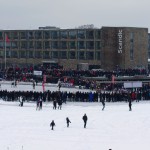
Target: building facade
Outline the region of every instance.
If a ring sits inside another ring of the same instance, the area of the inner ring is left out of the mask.
[[[62,29],[54,27],[42,27],[36,30],[0,30],[0,55],[1,67],[13,65],[22,65],[20,66],[43,64],[43,62],[55,62],[59,64],[64,66],[64,68],[68,68],[77,69],[78,64],[85,63],[91,66],[97,66],[103,69],[108,70],[112,70],[117,66],[123,69],[130,68],[142,67],[147,68],[148,64],[148,28],[115,27],[103,27],[99,29],[95,28],[66,29]]]

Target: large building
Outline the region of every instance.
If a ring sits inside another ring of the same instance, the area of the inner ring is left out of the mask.
[[[148,65],[148,28],[120,27],[103,27],[99,29],[94,27],[88,27],[72,29],[62,29],[54,27],[41,27],[36,30],[0,30],[0,59],[1,67],[7,67],[11,65],[36,65],[46,63],[57,63],[65,68],[69,68],[76,69],[79,64],[85,64],[90,67],[99,67],[106,70],[113,70],[117,66],[123,69],[130,68],[134,68],[141,67],[147,69]]]

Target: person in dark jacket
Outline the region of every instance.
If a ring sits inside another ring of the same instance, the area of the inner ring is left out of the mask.
[[[104,110],[105,106],[105,99],[103,97],[101,101],[102,103],[102,107],[103,105],[102,112]]]
[[[53,101],[53,109],[56,109],[57,107],[57,102],[55,98]]]
[[[83,118],[82,118],[84,122],[84,128],[86,128],[86,126],[88,118],[86,114],[84,114]]]
[[[51,121],[50,125],[52,131],[55,125],[55,123],[53,119],[52,122]]]
[[[128,93],[128,97],[129,107],[129,111],[132,111],[132,101],[130,93]]]
[[[67,124],[67,127],[69,127],[69,123],[71,123],[71,122],[67,116],[66,120]]]

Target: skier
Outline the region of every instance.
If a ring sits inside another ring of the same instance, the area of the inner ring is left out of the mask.
[[[55,123],[53,119],[51,123],[50,122],[50,127],[52,127],[51,129],[52,131],[55,125]]]
[[[71,123],[71,122],[67,116],[66,120],[67,124],[67,127],[69,127],[69,123]]]
[[[86,114],[84,114],[83,118],[82,118],[84,122],[84,128],[86,128],[86,126],[88,118]]]

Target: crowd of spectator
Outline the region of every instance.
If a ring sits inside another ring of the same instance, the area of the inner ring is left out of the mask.
[[[112,80],[112,76],[118,77],[119,76],[138,76],[142,75],[143,76],[147,76],[148,72],[144,69],[117,69],[113,71],[105,71],[101,69],[85,70],[79,70],[67,69],[63,69],[63,67],[55,68],[51,68],[40,65],[41,66],[36,66],[20,67],[16,66],[10,67],[6,70],[1,70],[0,77],[10,81],[15,80],[19,81],[30,82],[34,80],[37,84],[37,82],[42,82],[43,80],[43,75],[46,75],[46,82],[49,83],[57,83],[60,78],[61,82],[70,83],[73,85],[77,85],[81,87],[83,87],[87,89],[95,89],[100,87],[100,85],[95,81],[97,80],[92,80],[93,77],[102,77],[107,78],[108,82]],[[101,87],[108,89],[122,87],[122,84],[114,84],[108,83],[110,84],[101,84]],[[37,71],[41,71],[42,73],[42,75],[37,76],[33,74],[35,70]]]
[[[137,102],[141,100],[149,100],[150,98],[150,87],[149,85],[145,85],[141,88],[133,89],[128,90],[128,91],[125,89],[112,90],[106,91],[101,90],[95,91],[83,92],[79,91],[75,92],[61,91],[52,91],[48,90],[44,92],[30,91],[14,91],[0,90],[0,99],[2,99],[6,101],[14,101],[18,100],[21,95],[24,99],[24,101],[34,101],[36,102],[39,98],[40,97],[44,102],[46,101],[48,102],[59,99],[58,98],[58,94],[59,95],[62,102],[66,103],[67,101],[80,102],[101,102],[102,98],[103,99],[107,102],[112,102],[127,101],[127,94],[130,94],[132,101],[136,100]]]

